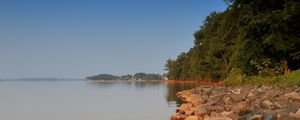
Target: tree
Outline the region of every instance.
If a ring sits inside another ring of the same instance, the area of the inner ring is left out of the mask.
[[[269,71],[274,72],[267,75],[282,73],[288,74],[290,70],[295,70],[300,68],[300,21],[300,1],[294,0],[254,0],[225,0],[229,7],[223,12],[213,12],[208,16],[206,18],[199,30],[194,33],[195,40],[194,41],[195,46],[185,53],[181,53],[175,60],[168,60],[166,64],[167,75],[171,79],[205,79],[216,80],[226,78],[232,68],[237,68],[247,75],[255,75]],[[282,66],[284,70],[281,69]]]

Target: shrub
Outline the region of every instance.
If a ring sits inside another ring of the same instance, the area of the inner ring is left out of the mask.
[[[240,86],[246,83],[247,79],[246,75],[244,74],[243,73],[239,68],[232,68],[232,69],[225,80],[223,82],[225,86]]]
[[[283,64],[284,63],[280,62],[272,61],[271,59],[267,58],[268,59],[255,60],[251,60],[250,63],[251,64],[255,66],[258,71],[258,74],[264,76],[276,76],[282,74],[284,69]]]

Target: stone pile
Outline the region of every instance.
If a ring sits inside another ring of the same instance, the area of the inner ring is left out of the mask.
[[[176,110],[176,114],[171,116],[171,120],[300,120],[300,88],[296,86],[292,87],[279,88],[275,86],[254,86],[232,87],[223,87],[203,86],[191,90],[179,92],[178,91],[177,96],[187,102],[183,104]]]

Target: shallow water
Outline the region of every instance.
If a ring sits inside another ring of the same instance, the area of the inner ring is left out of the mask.
[[[80,80],[76,80],[70,81],[63,80],[59,81],[0,81],[0,120],[121,120],[168,120],[170,115],[174,113],[177,105],[181,102],[175,95],[176,92],[180,90],[189,89],[196,86],[192,84],[165,84],[162,82],[127,82],[123,81],[119,82],[112,81],[104,82],[91,82]]]

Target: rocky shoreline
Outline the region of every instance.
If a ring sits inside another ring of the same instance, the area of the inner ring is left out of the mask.
[[[267,86],[254,86],[232,87],[208,86],[203,86],[190,90],[178,92],[177,96],[187,102],[183,104],[177,109],[175,114],[171,116],[170,120],[300,120],[300,88],[296,86],[280,88],[276,86],[269,85]]]

